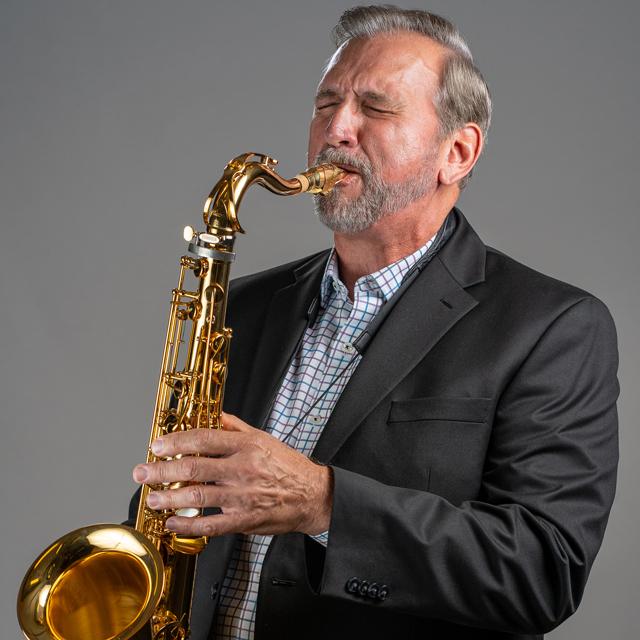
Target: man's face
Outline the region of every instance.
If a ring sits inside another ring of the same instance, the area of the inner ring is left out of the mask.
[[[308,163],[333,162],[350,172],[329,196],[316,196],[316,207],[322,221],[336,232],[358,233],[387,215],[403,209],[413,202],[427,196],[436,189],[440,157],[439,122],[433,102],[438,86],[444,51],[441,46],[418,34],[404,33],[352,41],[337,53],[318,88],[310,130]]]

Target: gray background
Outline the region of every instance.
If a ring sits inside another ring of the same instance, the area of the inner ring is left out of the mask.
[[[0,638],[18,638],[13,599],[23,574],[37,552],[65,531],[96,521],[122,521],[133,485],[129,471],[144,456],[171,288],[175,285],[184,224],[199,225],[201,202],[229,158],[254,149],[281,158],[281,173],[289,177],[304,167],[308,119],[320,67],[331,52],[328,31],[348,3],[284,1],[268,3],[2,0],[0,7],[0,280],[2,305],[0,387],[2,412],[1,491]],[[628,639],[638,636],[639,555],[634,546],[638,531],[639,435],[634,418],[639,412],[638,371],[640,309],[637,284],[639,226],[634,194],[639,174],[637,2],[432,1],[428,7],[453,19],[465,34],[493,92],[496,110],[488,147],[460,204],[486,242],[545,272],[594,292],[609,306],[617,323],[621,348],[621,463],[618,494],[606,538],[578,613],[549,636],[554,639]],[[240,217],[248,232],[239,242],[235,276],[284,262],[329,245],[331,237],[315,220],[309,198],[278,198],[256,188],[246,197]]]

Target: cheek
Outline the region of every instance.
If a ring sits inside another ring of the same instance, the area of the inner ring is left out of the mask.
[[[418,130],[402,128],[389,132],[383,137],[378,139],[378,154],[384,178],[391,181],[400,181],[408,174],[413,174],[418,166],[424,165],[425,161],[429,154],[429,148],[433,143],[429,133],[422,128]]]

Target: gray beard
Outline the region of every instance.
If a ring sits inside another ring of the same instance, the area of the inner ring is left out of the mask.
[[[419,167],[415,174],[399,184],[385,184],[367,159],[357,157],[338,149],[329,148],[318,154],[313,164],[332,162],[351,165],[359,171],[363,182],[362,193],[354,200],[346,201],[338,187],[326,195],[314,195],[315,210],[321,222],[334,232],[345,234],[356,234],[370,227],[383,218],[403,209],[435,188],[436,180],[432,172],[433,157],[429,156],[426,163]]]

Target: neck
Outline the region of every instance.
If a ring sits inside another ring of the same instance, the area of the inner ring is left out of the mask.
[[[348,290],[349,296],[353,301],[353,292],[356,281],[361,277],[375,272],[413,253],[435,235],[458,198],[456,193],[455,197],[437,198],[433,195],[429,202],[420,199],[404,209],[385,216],[375,224],[360,233],[352,234],[334,233],[334,240],[341,278]]]

